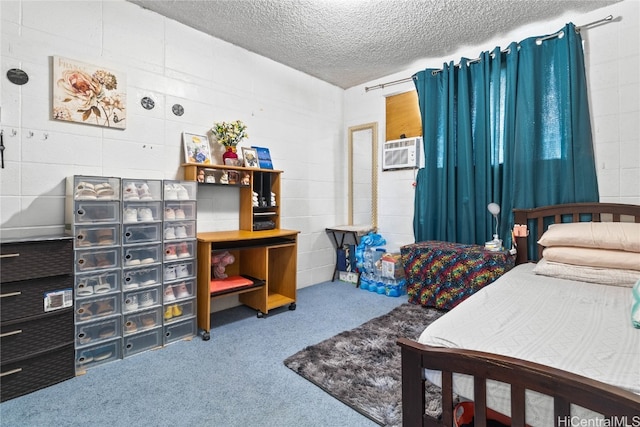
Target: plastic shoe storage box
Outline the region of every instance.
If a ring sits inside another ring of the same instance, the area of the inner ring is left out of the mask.
[[[76,324],[83,322],[88,322],[107,317],[120,313],[120,294],[112,294],[103,296],[84,299],[75,302],[75,316]]]
[[[107,342],[102,343],[76,350],[76,372],[80,372],[85,369],[122,358],[122,338],[118,338]]]
[[[193,260],[187,261],[181,260],[173,262],[164,264],[164,283],[166,284],[175,282],[180,281],[193,276],[195,272],[195,265]]]
[[[120,292],[121,288],[121,277],[120,270],[114,270],[112,271],[106,271],[98,274],[92,273],[89,274],[75,275],[75,295],[77,299],[111,293]]]
[[[163,308],[164,312],[164,324],[166,325],[170,323],[177,322],[193,316],[195,313],[194,300],[193,299],[189,300],[166,304]]]
[[[126,313],[133,312],[154,307],[161,304],[161,296],[160,285],[153,288],[149,288],[124,292],[122,296],[123,306],[123,312]]]
[[[123,316],[123,335],[127,336],[145,330],[155,328],[162,325],[162,307],[155,307],[155,308],[143,311],[139,311],[130,313],[125,313]]]
[[[170,304],[174,302],[191,298],[195,296],[196,288],[195,279],[188,279],[169,284],[165,284],[164,289],[163,300],[164,304]],[[186,293],[183,291],[181,295],[180,289],[186,290]],[[171,300],[169,295],[173,295],[175,297]],[[170,287],[170,291],[168,290]]]
[[[186,201],[182,202],[174,201],[175,202],[165,201],[165,207],[163,217],[164,221],[174,221],[195,220],[197,219],[196,202],[190,201]]]
[[[194,258],[196,251],[196,244],[195,239],[191,241],[165,241],[164,246],[164,261],[166,262],[175,261],[181,259],[185,259]]]
[[[174,181],[164,180],[164,201],[171,201],[196,200],[197,188],[197,182],[193,181]]]
[[[126,291],[158,285],[162,282],[162,265],[155,265],[147,268],[141,268],[127,269],[123,270],[123,290]]]
[[[133,224],[123,225],[123,234],[122,232],[123,245],[146,243],[159,241],[162,239],[161,232],[161,223],[154,223],[152,224]]]
[[[92,225],[90,226],[80,225],[75,227],[75,248],[78,249],[102,247],[119,245],[120,230],[118,225]]]
[[[141,223],[158,221],[162,221],[163,217],[162,212],[161,202],[135,202],[125,201],[123,204],[123,223],[127,224],[141,222]],[[146,209],[149,212],[147,212],[150,216],[144,214]]]
[[[110,248],[89,250],[74,250],[75,266],[75,272],[78,273],[88,272],[98,270],[103,270],[112,269],[120,267],[121,254],[119,247],[114,247]]]
[[[123,265],[125,268],[132,267],[138,267],[150,264],[158,263],[162,261],[162,247],[160,242],[156,244],[148,245],[123,247]]]
[[[164,326],[164,344],[168,344],[180,340],[180,339],[192,337],[196,335],[196,320],[197,319],[193,318],[188,320],[179,322],[172,323]]]
[[[112,338],[120,336],[120,331],[122,330],[121,317],[117,316],[103,321],[76,325],[75,344],[77,349],[86,346],[96,344],[100,342],[106,341]]]
[[[179,222],[165,222],[164,227],[164,241],[174,240],[187,239],[192,239],[196,237],[196,221],[181,221]]]
[[[120,206],[119,202],[101,202],[79,201],[74,201],[73,221],[75,224],[96,223],[120,223]]]
[[[72,177],[67,178],[67,190],[66,194],[73,195],[73,200],[99,200],[103,201],[110,200],[120,200],[120,188],[121,182],[120,178],[114,177],[86,176],[77,175]]]
[[[162,201],[162,180],[150,180],[138,179],[122,178],[122,199],[124,202],[131,201]]]
[[[163,331],[161,327],[156,329],[131,335],[124,337],[123,341],[124,357],[126,357],[148,350],[162,346],[162,337]]]

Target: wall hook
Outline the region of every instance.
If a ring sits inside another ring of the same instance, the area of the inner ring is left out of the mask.
[[[43,140],[47,140],[49,135],[47,134],[49,133],[43,133]]]
[[[28,131],[27,136],[27,138],[32,138],[34,136],[34,132],[32,131]]]

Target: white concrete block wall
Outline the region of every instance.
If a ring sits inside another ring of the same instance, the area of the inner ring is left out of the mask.
[[[205,134],[215,121],[242,119],[247,123],[250,138],[241,145],[269,146],[275,167],[282,170],[282,227],[299,230],[298,285],[302,287],[329,279],[333,271],[334,251],[324,229],[346,218],[342,190],[346,166],[343,158],[343,90],[305,74],[212,37],[122,0],[88,1],[4,1],[0,2],[1,71],[0,88],[1,125],[5,144],[5,169],[0,170],[0,231],[2,238],[28,234],[55,234],[63,231],[64,217],[65,178],[72,175],[94,175],[157,179],[183,179],[181,132]],[[51,120],[51,56],[60,56],[125,72],[127,81],[127,129],[119,130]],[[206,187],[199,190],[198,231],[212,231],[238,228],[238,189]],[[23,86],[12,85],[5,77],[7,69],[21,68],[29,74],[29,83]],[[139,99],[150,96],[156,103],[154,110],[143,110]],[[176,102],[184,106],[184,116],[178,117],[170,111]]]
[[[606,202],[640,204],[640,74],[639,70],[640,2],[633,0],[625,0],[619,3],[585,14],[569,14],[543,24],[532,24],[495,39],[451,53],[444,57],[420,61],[406,71],[382,78],[345,91],[345,127],[371,122],[379,122],[379,151],[385,135],[385,96],[416,89],[411,82],[366,92],[364,88],[409,77],[418,71],[427,68],[438,68],[442,63],[450,61],[458,62],[461,57],[476,58],[481,51],[490,50],[497,46],[505,47],[512,41],[518,41],[531,36],[554,33],[568,22],[580,25],[599,20],[610,14],[617,18],[615,22],[592,27],[582,32],[585,43],[585,56],[591,108],[593,138],[595,147],[600,200]],[[389,247],[393,248],[413,242],[413,193],[412,186],[414,171],[382,171],[379,163],[378,212],[379,232],[387,239]]]

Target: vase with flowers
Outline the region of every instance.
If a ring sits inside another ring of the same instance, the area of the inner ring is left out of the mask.
[[[246,130],[246,126],[240,119],[232,122],[221,122],[215,123],[211,130],[212,135],[218,143],[225,147],[225,151],[222,156],[224,165],[225,164],[237,165],[238,156],[236,151],[236,147],[239,142],[248,137]]]

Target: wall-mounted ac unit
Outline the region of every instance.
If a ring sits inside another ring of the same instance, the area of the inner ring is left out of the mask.
[[[387,170],[410,168],[416,168],[420,167],[420,159],[422,140],[421,136],[388,141],[383,144],[382,169]]]

